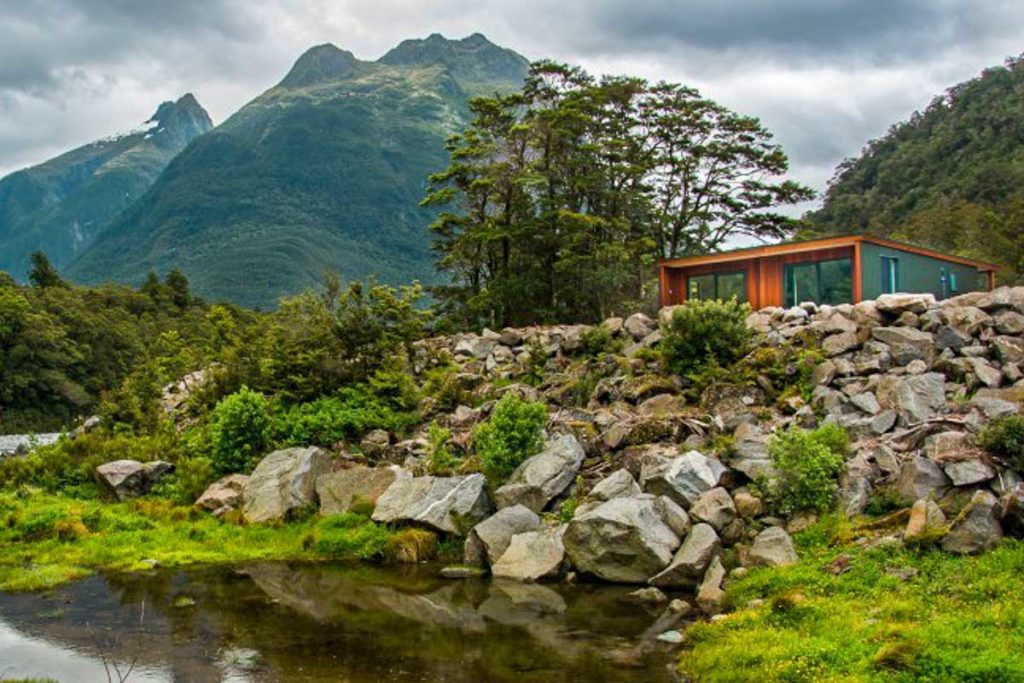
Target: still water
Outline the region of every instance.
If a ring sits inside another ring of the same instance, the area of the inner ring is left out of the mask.
[[[671,626],[657,609],[649,609],[628,600],[629,588],[599,585],[531,585],[486,580],[444,581],[433,567],[391,568],[266,563],[237,567],[96,577],[40,594],[0,594],[0,679],[48,678],[65,683],[174,681],[183,683],[288,681],[401,682],[585,682],[670,681],[670,652],[654,637]]]

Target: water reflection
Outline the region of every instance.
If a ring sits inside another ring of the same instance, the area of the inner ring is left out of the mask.
[[[128,681],[339,681],[474,681],[669,681],[667,652],[652,637],[666,627],[657,614],[626,600],[627,588],[608,586],[555,586],[479,580],[445,581],[431,568],[392,569],[264,563],[238,569],[215,568],[192,572],[121,575],[87,580],[41,595],[0,595],[0,679],[47,675],[60,681],[108,681],[105,667],[132,668]]]

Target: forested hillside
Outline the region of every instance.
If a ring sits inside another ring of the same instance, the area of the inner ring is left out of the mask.
[[[100,140],[70,151],[36,166],[12,173],[0,180],[0,269],[22,279],[28,274],[30,253],[43,250],[56,266],[64,266],[89,246],[106,225],[144,193],[170,161],[194,139],[212,128],[209,116],[190,93],[173,102],[163,102],[152,117],[136,130]]]
[[[822,207],[806,216],[815,231],[835,234],[865,231],[900,238],[999,264],[1001,283],[1020,282],[1024,276],[1024,86],[1024,59],[1009,59],[1005,66],[988,69],[979,77],[954,86],[908,120],[896,125],[883,137],[869,143],[859,158],[847,160],[839,167],[828,188]]]
[[[345,281],[375,275],[392,284],[435,280],[426,228],[435,213],[419,207],[427,176],[445,165],[444,139],[468,123],[470,96],[518,89],[527,70],[527,60],[476,35],[454,42],[436,34],[424,40],[406,41],[376,62],[365,62],[330,44],[306,52],[277,86],[269,89],[175,159],[151,190],[116,222],[67,272],[73,279],[86,282],[117,281],[137,283],[149,272],[181,268],[201,295],[251,306],[272,307],[282,295],[298,293],[320,281],[326,270],[337,271]]]

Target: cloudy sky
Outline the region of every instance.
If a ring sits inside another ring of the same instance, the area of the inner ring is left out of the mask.
[[[478,31],[530,58],[550,57],[583,65],[594,73],[625,73],[689,84],[736,110],[760,117],[790,153],[794,176],[821,190],[836,164],[953,84],[1024,51],[1024,2],[1017,0],[434,0],[37,0],[0,0],[0,175],[40,161],[79,144],[138,125],[153,112],[159,102],[192,91],[217,123],[282,77],[302,50],[328,41],[373,60],[406,37],[424,37],[433,32],[459,38]]]

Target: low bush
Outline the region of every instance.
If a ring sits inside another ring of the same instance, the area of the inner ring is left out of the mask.
[[[813,430],[793,428],[775,434],[769,442],[769,454],[777,473],[773,478],[759,482],[758,486],[772,508],[782,514],[789,514],[802,510],[828,511],[834,504],[838,477],[844,466],[849,446],[846,432],[838,425],[830,423]]]
[[[456,460],[451,448],[451,433],[449,429],[441,427],[434,421],[428,428],[427,442],[426,465],[428,473],[432,475],[450,475],[456,464]]]
[[[668,367],[682,377],[700,371],[711,363],[721,366],[728,366],[743,357],[747,352],[752,335],[745,321],[750,312],[749,306],[733,299],[728,301],[692,301],[677,309],[663,328],[663,336],[660,347]]]
[[[493,485],[505,480],[521,462],[540,451],[542,444],[542,433],[548,416],[544,403],[524,401],[511,393],[506,393],[497,403],[490,418],[477,426],[474,432],[475,449],[483,464],[485,473]]]
[[[988,451],[994,455],[1004,459],[1009,466],[1017,470],[1024,470],[1024,415],[1011,415],[990,422],[979,435],[979,444]]]
[[[329,516],[320,521],[311,534],[311,549],[319,555],[335,559],[353,559],[369,560],[382,558],[390,536],[387,527],[375,524],[362,515],[351,513],[341,515]]]
[[[581,352],[586,355],[595,357],[615,350],[616,346],[615,341],[610,331],[603,325],[598,324],[588,328],[581,334]]]
[[[254,466],[259,457],[264,455],[270,444],[272,418],[269,401],[260,393],[244,387],[239,391],[226,397],[215,406],[210,419],[211,456],[214,468],[220,473],[247,472]]]
[[[276,441],[285,445],[311,445],[329,446],[337,441],[355,439],[373,429],[384,429],[390,432],[402,432],[415,422],[416,414],[398,411],[389,403],[362,387],[350,387],[342,390],[336,395],[288,407],[278,411],[275,416],[272,432]]]

